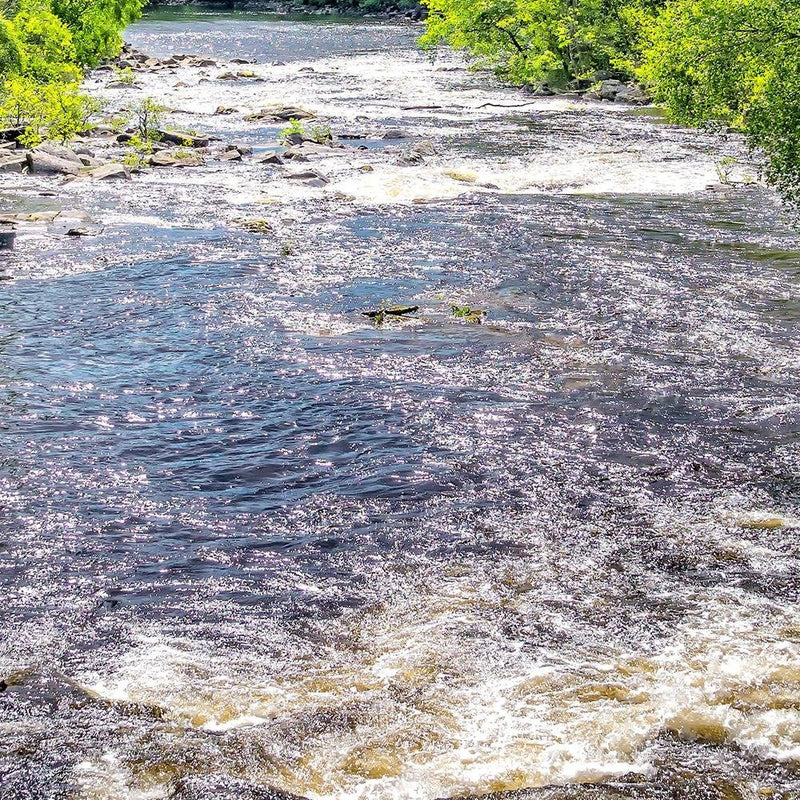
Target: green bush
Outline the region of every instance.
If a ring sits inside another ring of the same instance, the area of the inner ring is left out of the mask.
[[[13,25],[23,52],[22,74],[42,83],[57,81],[73,82],[79,79],[80,71],[76,64],[76,54],[70,32],[60,19],[48,11],[32,4],[26,4],[22,11],[13,19]]]
[[[18,76],[7,80],[3,87],[3,100],[0,106],[0,122],[17,127],[25,127],[25,131],[20,140],[25,146],[35,146],[45,140],[58,140],[66,142],[89,125],[89,118],[98,110],[96,103],[81,93],[78,84],[40,83],[28,77]]]
[[[739,129],[746,134],[752,146],[762,151],[766,158],[765,176],[791,201],[800,205],[800,9],[795,0],[672,0],[651,26],[640,74],[658,100],[666,106],[676,121],[696,125],[725,125]]]
[[[2,83],[0,94],[0,117],[4,123],[26,127],[23,144],[34,145],[45,139],[59,139],[65,141],[87,127],[90,117],[97,109],[96,104],[79,91],[83,68],[94,66],[101,60],[117,53],[121,45],[120,31],[141,13],[142,0],[23,0],[4,4],[6,16],[0,15],[0,76]]]

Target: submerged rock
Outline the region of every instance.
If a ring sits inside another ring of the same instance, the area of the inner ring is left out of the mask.
[[[260,786],[241,780],[224,776],[215,776],[192,776],[179,779],[174,785],[170,800],[309,800],[307,798],[285,792],[269,787]]]

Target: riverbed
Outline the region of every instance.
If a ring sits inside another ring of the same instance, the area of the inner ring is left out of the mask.
[[[655,111],[570,97],[535,98],[470,69],[457,53],[417,51],[420,27],[408,24],[166,12],[145,18],[125,32],[130,44],[157,57],[189,51],[220,60],[221,66],[142,73],[135,84],[108,89],[112,73],[90,75],[86,87],[115,110],[150,96],[169,108],[168,124],[253,148],[252,158],[141,172],[130,181],[103,183],[0,175],[2,211],[25,213],[14,251],[0,254],[0,399],[3,408],[0,477],[0,797],[84,800],[277,797],[273,790],[319,800],[423,800],[531,789],[530,797],[758,798],[800,796],[800,477],[800,240],[790,218],[758,178],[741,141],[668,125]],[[250,123],[245,117],[270,104],[308,108],[348,146],[308,162],[325,181],[291,180],[256,159],[280,148],[281,124]],[[419,311],[378,324],[361,313],[399,302]],[[410,164],[406,154],[421,141],[425,156]],[[65,236],[76,224],[90,228],[90,236]],[[484,313],[457,317],[452,306]]]

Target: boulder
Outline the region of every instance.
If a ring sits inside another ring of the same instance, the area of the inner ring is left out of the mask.
[[[22,172],[28,167],[27,155],[22,152],[18,153],[4,154],[0,155],[0,172]]]
[[[155,132],[161,141],[183,146],[200,148],[208,146],[210,139],[206,137],[202,137],[188,132],[157,129]]]
[[[421,140],[420,141],[413,143],[409,149],[413,152],[425,156],[432,156],[436,154],[436,147],[430,140]]]
[[[242,161],[242,154],[238,150],[232,149],[234,150],[226,150],[219,154],[218,159],[222,161]]]
[[[638,84],[626,84],[621,90],[617,92],[615,101],[619,102],[643,105],[649,103],[649,98],[645,91]]]
[[[168,150],[165,150],[154,153],[149,157],[148,162],[151,166],[169,166],[178,167],[201,166],[205,163],[201,156],[193,153],[185,154],[179,154],[175,151]]]
[[[19,137],[23,135],[25,131],[25,126],[21,127],[15,127],[0,129],[0,141],[12,141],[16,142]]]
[[[72,149],[65,146],[56,144],[51,142],[45,142],[35,148],[35,153],[42,153],[80,165],[81,163],[79,155]]]
[[[313,182],[313,185],[323,185],[329,183],[329,179],[321,173],[312,169],[308,169],[295,172],[286,173],[283,177],[289,180],[297,180]]]
[[[235,108],[222,105],[219,105],[213,114],[218,115],[230,115],[235,113],[238,111]]]
[[[398,128],[389,128],[382,134],[381,138],[385,140],[396,140],[408,138],[408,133]]]
[[[259,156],[256,160],[257,163],[271,165],[282,165],[284,161],[280,154],[273,152],[269,152]]]
[[[410,149],[402,153],[401,153],[394,163],[398,166],[416,166],[424,163],[424,158],[420,153],[412,149]]]
[[[115,179],[130,180],[131,176],[129,168],[123,164],[115,162],[110,162],[91,169],[85,173],[87,177],[97,180],[111,180]]]
[[[81,164],[86,167],[98,167],[104,163],[100,160],[91,156],[81,155],[80,158]]]
[[[239,80],[239,77],[235,74],[229,71],[227,72],[220,73],[217,77],[218,80],[235,81]]]
[[[234,143],[225,146],[224,151],[236,151],[243,156],[252,155],[253,151],[252,147],[246,145]]]
[[[547,97],[556,95],[556,92],[550,88],[547,82],[540,82],[542,83],[527,86],[526,89],[528,93],[536,97]]]
[[[63,159],[37,149],[33,151],[28,152],[26,158],[29,171],[35,174],[53,174],[78,175],[82,165],[79,159],[73,160]]]

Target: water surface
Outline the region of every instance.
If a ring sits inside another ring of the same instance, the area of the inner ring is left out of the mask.
[[[103,74],[89,84],[120,106],[148,93],[177,109],[174,122],[269,150],[280,127],[245,122],[244,114],[269,103],[300,103],[326,118],[336,133],[363,133],[370,147],[318,160],[331,183],[311,188],[251,162],[147,173],[124,187],[2,177],[4,209],[62,213],[24,226],[1,283],[0,642],[0,784],[3,798],[166,798],[195,779],[204,797],[224,796],[213,786],[273,787],[321,800],[433,798],[642,775],[644,797],[751,797],[800,792],[800,626],[797,615],[800,530],[799,242],[774,197],[758,186],[709,190],[720,158],[741,148],[612,106],[531,98],[464,69],[456,56],[415,53],[413,27],[168,14],[146,19],[128,31],[131,42],[156,55],[183,51],[253,59],[260,80],[220,81],[224,67],[147,75],[142,89],[105,90]],[[417,317],[376,326],[360,314],[384,301],[419,304]],[[439,151],[417,167],[397,166],[396,151],[424,137]],[[75,241],[62,234],[85,215],[103,233]],[[454,319],[450,303],[486,309],[483,325]],[[264,237],[241,230],[239,219],[267,218],[275,232]],[[397,125],[408,135],[398,143],[380,137]]]

